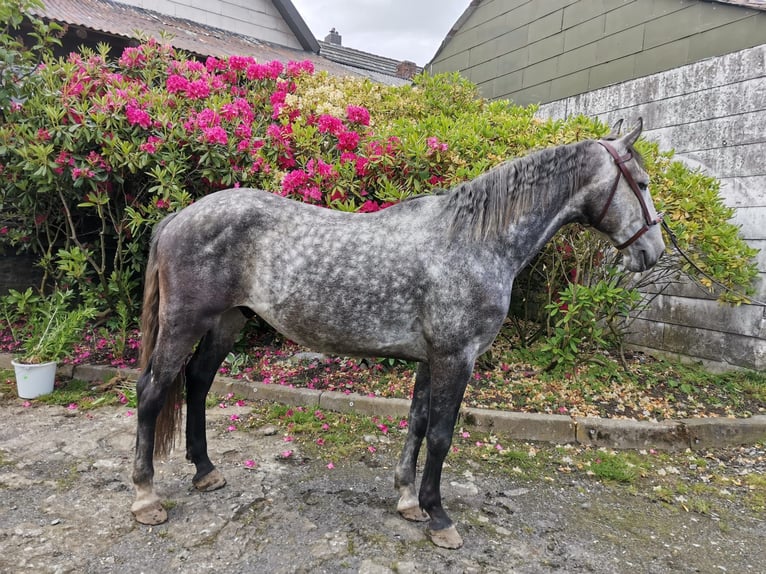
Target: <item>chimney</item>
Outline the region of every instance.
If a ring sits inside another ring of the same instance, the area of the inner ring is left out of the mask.
[[[329,34],[325,38],[325,42],[327,42],[338,46],[342,46],[342,38],[335,28],[332,28]]]
[[[411,61],[405,60],[398,63],[396,70],[396,76],[400,78],[410,80],[416,74],[417,70],[417,65]]]

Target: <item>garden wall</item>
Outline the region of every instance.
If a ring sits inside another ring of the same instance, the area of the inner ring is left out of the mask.
[[[538,117],[564,118],[581,114],[597,117],[610,125],[621,117],[630,123],[640,116],[644,121],[644,137],[658,142],[662,149],[675,149],[676,158],[719,178],[722,184],[721,193],[727,205],[736,209],[733,222],[741,227],[741,234],[750,246],[761,250],[757,257],[759,273],[755,297],[766,301],[766,49],[763,45],[714,58],[541,105]],[[655,299],[651,306],[635,323],[631,342],[638,346],[704,362],[712,367],[766,369],[766,308],[754,305],[735,307],[722,305],[690,283],[673,286]]]

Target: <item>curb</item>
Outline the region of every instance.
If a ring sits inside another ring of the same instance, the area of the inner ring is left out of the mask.
[[[504,411],[467,407],[461,407],[458,424],[471,430],[486,432],[497,432],[516,440],[571,444],[620,449],[653,449],[665,451],[674,451],[722,448],[766,442],[766,415],[756,415],[749,418],[698,418],[671,420],[661,422],[641,421],[630,419],[612,419]],[[234,394],[250,400],[267,400],[287,405],[320,408],[339,412],[388,417],[407,418],[411,401],[404,399],[374,397],[330,391],[324,391],[245,381],[217,375],[210,390],[217,394]],[[140,373],[135,369],[121,369],[105,366],[84,365],[80,366],[62,365],[57,372],[59,376],[89,381],[105,381],[117,375],[136,380]],[[0,368],[11,369],[11,355],[0,353]]]

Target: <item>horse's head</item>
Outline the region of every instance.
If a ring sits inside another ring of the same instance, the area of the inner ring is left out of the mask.
[[[642,130],[642,121],[640,117],[637,126],[627,134],[621,137],[616,136],[622,121],[617,122],[610,134],[593,147],[598,156],[588,202],[589,224],[606,235],[624,256],[623,264],[629,271],[643,271],[652,267],[666,250],[660,227],[661,217],[656,211],[648,189],[649,177],[641,165],[640,158],[633,147]]]

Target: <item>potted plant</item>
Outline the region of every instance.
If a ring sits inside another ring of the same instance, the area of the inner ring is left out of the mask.
[[[74,343],[81,339],[83,329],[87,321],[95,315],[95,309],[85,306],[80,306],[70,309],[72,295],[72,291],[57,291],[47,297],[35,297],[30,290],[24,293],[13,292],[9,297],[14,304],[9,306],[7,298],[4,307],[4,314],[6,322],[11,328],[14,338],[21,341],[21,356],[11,362],[15,369],[18,395],[22,398],[34,398],[53,391],[57,363],[71,352]],[[18,327],[19,320],[25,323],[23,328]],[[9,310],[13,305],[15,309]]]

